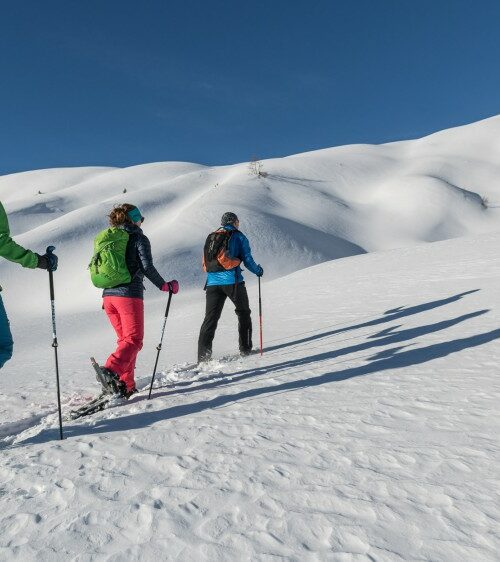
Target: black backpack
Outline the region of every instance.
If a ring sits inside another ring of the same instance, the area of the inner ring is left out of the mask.
[[[241,260],[230,256],[228,250],[229,242],[235,230],[220,229],[209,234],[204,245],[203,258],[203,270],[206,272],[218,272],[232,269],[240,265]]]

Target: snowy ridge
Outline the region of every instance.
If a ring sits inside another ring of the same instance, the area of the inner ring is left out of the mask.
[[[260,178],[250,175],[246,163],[222,167],[208,167],[195,164],[169,162],[141,165],[123,169],[87,168],[43,170],[0,177],[0,197],[10,214],[13,232],[21,243],[41,251],[49,244],[56,244],[61,257],[60,284],[79,293],[78,304],[61,298],[60,310],[91,309],[96,305],[95,292],[88,282],[86,271],[95,234],[106,225],[106,216],[113,204],[128,201],[138,204],[146,217],[144,228],[151,240],[159,268],[168,277],[177,277],[184,288],[203,285],[199,251],[207,232],[216,227],[224,210],[235,210],[241,217],[241,229],[250,235],[255,256],[265,265],[267,279],[274,278],[330,259],[496,230],[500,224],[496,205],[500,203],[500,116],[485,121],[439,133],[422,139],[377,146],[359,145],[341,147],[264,161],[263,168],[268,176]],[[0,264],[2,280],[18,301],[27,287],[22,274],[5,264]],[[36,303],[32,312],[38,314],[41,309]],[[35,297],[43,293],[32,287]]]

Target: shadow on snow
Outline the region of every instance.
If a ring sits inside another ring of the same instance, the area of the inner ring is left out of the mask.
[[[453,303],[461,299],[465,296],[479,291],[479,289],[474,289],[446,298],[406,308],[400,307],[386,311],[383,316],[369,321],[342,328],[332,330],[318,334],[272,346],[266,346],[265,351],[267,352],[272,351],[286,347],[297,345],[349,331],[370,327],[404,318],[412,315],[424,312]]]
[[[146,411],[111,419],[100,420],[91,426],[85,425],[67,425],[64,431],[66,437],[72,437],[145,428],[161,421],[185,416],[248,399],[321,385],[395,369],[401,369],[435,360],[466,349],[476,347],[500,338],[500,328],[472,336],[443,342],[415,349],[408,349],[416,338],[441,331],[485,314],[489,310],[479,310],[454,318],[413,328],[398,330],[401,326],[394,325],[370,336],[361,343],[317,354],[224,375],[226,378],[190,387],[155,393],[155,398],[164,397],[237,384],[250,378],[262,383],[266,381],[270,373],[293,369],[293,374],[297,375],[305,368],[343,356],[365,351],[373,352],[365,365],[332,371],[302,379],[267,385],[217,396],[211,399],[168,407],[157,411]],[[385,312],[383,317],[337,330],[332,330],[275,347],[280,348],[321,338],[327,338],[338,333],[388,322],[454,302],[476,291],[469,291],[451,297],[408,308],[398,308]],[[57,438],[57,428],[45,430],[17,445],[46,442]],[[378,352],[377,347],[395,346]],[[332,368],[325,364],[325,369]],[[276,380],[276,375],[271,378]]]

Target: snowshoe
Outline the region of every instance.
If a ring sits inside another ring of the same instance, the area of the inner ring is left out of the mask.
[[[94,369],[96,373],[96,379],[102,385],[103,394],[108,394],[112,395],[116,394],[125,395],[122,393],[126,392],[125,384],[120,380],[117,374],[110,370],[104,367],[98,365],[95,359],[92,357],[90,357]]]
[[[112,396],[108,393],[102,393],[102,394],[93,399],[77,408],[70,411],[66,419],[73,420],[96,413],[96,412],[104,410],[112,398]]]

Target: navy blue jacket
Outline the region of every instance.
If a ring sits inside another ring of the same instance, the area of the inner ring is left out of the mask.
[[[103,297],[107,296],[137,298],[143,298],[144,290],[143,280],[145,275],[154,285],[161,289],[165,281],[155,268],[153,264],[150,241],[143,233],[140,227],[132,224],[127,224],[122,227],[129,233],[129,239],[126,250],[126,263],[132,278],[130,283],[117,286],[103,291]]]
[[[228,252],[231,257],[240,259],[248,270],[257,275],[260,271],[260,266],[256,264],[252,256],[249,242],[245,235],[239,231],[232,225],[228,225],[223,228],[226,230],[233,230],[235,231],[231,237],[228,246]],[[223,285],[232,285],[243,282],[243,277],[240,266],[231,269],[223,271],[207,273],[207,281],[206,286]]]

